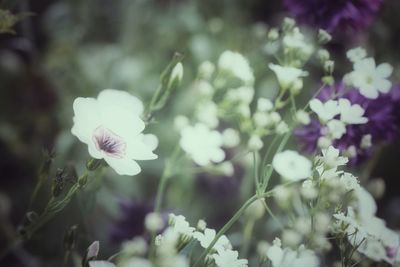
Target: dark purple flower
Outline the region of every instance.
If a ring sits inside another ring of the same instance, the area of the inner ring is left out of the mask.
[[[283,0],[284,4],[291,14],[295,17],[298,22],[321,28],[331,32],[338,31],[356,31],[367,27],[372,21],[374,17],[383,1],[384,0]]]
[[[346,126],[346,134],[339,139],[334,141],[333,145],[341,151],[345,151],[353,145],[356,149],[357,155],[350,159],[350,164],[354,165],[360,163],[371,155],[372,147],[366,148],[361,147],[361,141],[364,135],[371,135],[372,144],[375,144],[392,142],[400,137],[400,85],[393,88],[389,94],[380,94],[377,99],[370,99],[361,95],[358,90],[353,88],[345,92],[345,86],[340,83],[330,87],[325,87],[321,92],[318,97],[321,101],[326,101],[331,98],[332,94],[339,94],[343,98],[349,99],[352,104],[359,104],[365,111],[365,115],[368,119],[367,124],[355,124]],[[304,152],[311,153],[316,151],[319,137],[321,137],[321,125],[318,120],[314,120],[309,124],[295,130],[295,134]]]

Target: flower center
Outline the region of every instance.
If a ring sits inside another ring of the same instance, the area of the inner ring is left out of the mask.
[[[93,140],[95,143],[97,149],[104,152],[109,156],[116,158],[123,158],[126,152],[126,143],[121,137],[110,130],[102,126],[98,126],[100,127],[96,128],[93,134]]]

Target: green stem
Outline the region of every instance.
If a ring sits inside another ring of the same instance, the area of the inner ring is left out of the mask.
[[[255,220],[251,218],[247,221],[247,222],[244,228],[243,233],[243,239],[242,250],[241,248],[242,254],[241,252],[242,257],[246,258],[249,250],[251,241],[252,233],[254,228]]]

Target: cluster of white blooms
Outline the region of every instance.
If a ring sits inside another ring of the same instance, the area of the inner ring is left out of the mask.
[[[371,194],[361,187],[354,190],[355,199],[354,208],[351,206],[348,207],[347,214],[342,213],[338,213],[333,216],[338,220],[337,231],[341,231],[345,232],[350,243],[361,253],[375,261],[385,261],[392,264],[396,261],[399,254],[400,240],[399,235],[391,229],[387,228],[384,221],[376,216],[377,206]]]
[[[289,248],[281,249],[281,240],[277,238],[273,241],[273,245],[267,250],[267,257],[271,263],[273,267],[287,267],[291,266],[302,267],[319,267],[319,259],[312,250],[307,250],[302,244],[297,250],[293,250]]]
[[[294,67],[290,66],[283,66],[275,64],[270,63],[269,68],[274,72],[277,77],[280,86],[282,90],[289,90],[293,93],[297,93],[301,90],[303,86],[303,82],[302,78],[308,75],[308,73],[299,68]]]
[[[206,227],[206,223],[202,220],[199,221],[197,230],[188,223],[183,215],[178,215],[170,214],[170,226],[162,234],[157,237],[157,241],[158,251],[176,251],[176,247],[181,247],[193,239],[197,240],[204,249],[207,249],[216,236],[216,231]],[[245,259],[238,259],[238,252],[232,249],[232,245],[226,236],[222,235],[213,246],[211,250],[209,259],[213,259],[215,263],[218,267],[247,267],[248,261]]]
[[[249,86],[253,86],[254,80],[254,76],[253,72],[248,63],[247,59],[239,53],[227,50],[228,51],[223,52],[219,58],[218,63],[218,67],[220,71],[227,72],[235,77],[240,79],[244,84]]]
[[[142,133],[146,125],[141,118],[143,110],[143,104],[139,99],[126,92],[112,89],[106,89],[101,92],[97,99],[79,97],[73,102],[73,107],[75,115],[73,119],[74,123],[71,132],[81,141],[88,145],[89,154],[96,159],[104,159],[119,175],[136,175],[142,170],[135,160],[150,160],[158,158],[152,151],[157,147],[158,141],[154,135],[145,135]]]
[[[345,83],[349,85],[359,89],[360,93],[364,96],[368,98],[374,99],[378,97],[379,93],[386,93],[390,91],[392,84],[389,78],[393,71],[393,67],[387,63],[383,63],[376,66],[374,58],[366,57],[366,53],[364,49],[360,48],[355,48],[347,52],[347,56],[353,63],[353,71],[345,75],[344,79]]]
[[[310,106],[311,110],[317,114],[319,119],[321,123],[324,127],[321,131],[322,135],[319,140],[318,144],[321,148],[325,148],[331,144],[333,140],[341,138],[346,132],[346,125],[357,124],[363,124],[368,122],[367,118],[363,116],[365,111],[360,105],[356,104],[352,104],[348,99],[342,98],[335,100],[329,100],[323,103],[321,100],[315,98],[310,101]]]
[[[290,130],[286,122],[282,120],[281,116],[275,109],[273,104],[270,99],[264,98],[258,98],[257,101],[257,109],[253,115],[254,132],[257,136],[261,137],[269,134],[273,132],[279,134],[283,134]]]

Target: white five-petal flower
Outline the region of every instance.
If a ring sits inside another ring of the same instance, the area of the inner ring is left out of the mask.
[[[344,79],[346,83],[355,87],[359,89],[361,94],[368,98],[372,99],[376,99],[381,91],[383,93],[387,93],[390,91],[392,84],[389,78],[393,71],[393,67],[387,63],[383,63],[377,66],[376,66],[374,58],[364,58],[355,62],[353,66],[353,71],[345,76]]]
[[[195,163],[201,166],[209,165],[211,162],[218,163],[224,160],[225,154],[221,147],[223,144],[223,140],[222,135],[218,132],[214,130],[210,130],[205,124],[198,123],[194,126],[189,125],[183,128],[181,132],[181,137],[180,144],[183,150],[191,156]]]
[[[367,122],[368,122],[368,118],[364,117],[363,116],[365,112],[365,111],[360,105],[356,104],[352,105],[350,101],[348,99],[342,98],[338,100],[338,102],[340,113],[340,120],[345,123],[348,124],[363,124]]]
[[[310,161],[305,157],[299,154],[298,152],[290,150],[286,150],[275,155],[272,162],[273,167],[283,178],[294,181],[304,179],[310,176],[312,172],[311,169],[312,165]]]
[[[338,102],[334,100],[328,100],[327,102],[323,103],[318,99],[315,98],[310,101],[310,108],[317,114],[319,118],[322,122],[326,122],[332,119],[341,112],[338,106]]]
[[[216,231],[214,229],[206,228],[203,233],[198,231],[196,231],[193,235],[193,237],[197,239],[200,243],[200,244],[203,248],[207,248],[211,244],[214,239],[216,235]],[[225,235],[222,235],[217,241],[213,247],[217,251],[221,249],[231,249],[232,247],[231,243]]]
[[[301,78],[307,76],[308,72],[304,71],[301,69],[289,66],[283,66],[271,63],[270,62],[269,67],[276,74],[278,81],[280,85],[283,90],[289,89],[292,85],[293,86],[300,81],[301,82],[302,82]]]
[[[155,147],[155,136],[149,137],[142,134],[145,125],[140,116],[143,111],[143,104],[139,99],[126,92],[112,89],[106,89],[101,92],[97,99],[79,97],[74,101],[73,106],[75,116],[73,117],[74,124],[71,131],[81,141],[88,145],[89,154],[94,158],[99,159],[104,159],[119,175],[136,175],[142,170],[135,160],[150,160],[158,158],[152,151]]]

